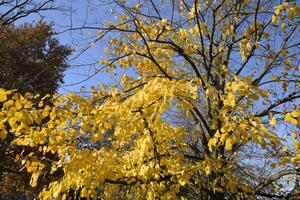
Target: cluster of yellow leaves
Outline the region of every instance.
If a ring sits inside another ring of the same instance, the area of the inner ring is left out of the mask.
[[[260,44],[259,41],[255,40],[257,41],[253,40],[258,38],[253,38],[253,35],[257,33],[254,32],[257,32],[262,29],[263,25],[256,22],[256,24],[254,23],[253,25],[249,26],[247,30],[245,31],[243,35],[243,39],[240,40],[239,45],[240,54],[243,60],[246,60],[249,55],[254,48],[256,47]],[[265,36],[266,38],[266,35]]]
[[[197,88],[194,83],[182,80],[177,81],[160,78],[146,78],[142,80],[143,84],[131,93],[124,92],[116,90],[95,94],[89,99],[84,98],[71,94],[67,96],[56,96],[51,100],[52,106],[47,105],[43,100],[38,103],[36,108],[31,108],[35,97],[28,95],[24,97],[16,93],[11,100],[5,99],[1,112],[1,117],[9,122],[10,131],[19,136],[15,142],[19,145],[29,145],[33,147],[38,147],[42,154],[51,152],[58,155],[59,161],[52,163],[52,173],[59,168],[63,168],[65,175],[62,180],[53,183],[40,194],[44,199],[60,197],[71,188],[82,188],[81,197],[96,197],[96,190],[103,182],[121,180],[129,184],[141,182],[145,190],[153,192],[145,194],[156,198],[162,193],[167,198],[178,193],[180,185],[187,184],[190,176],[197,170],[204,170],[205,175],[209,175],[216,170],[224,171],[218,154],[214,159],[208,158],[196,166],[181,162],[185,159],[182,154],[176,150],[175,146],[184,148],[182,137],[186,134],[183,129],[173,127],[160,119],[165,110],[170,108],[170,103],[186,105],[185,109],[189,110],[193,107],[187,105],[190,100],[197,99]],[[236,80],[227,85],[227,90],[232,93],[233,97],[223,97],[224,104],[229,106],[221,110],[215,120],[219,117],[223,122],[220,130],[216,129],[214,136],[209,142],[208,146],[211,153],[218,147],[223,147],[228,151],[232,150],[234,144],[241,140],[247,142],[250,138],[247,134],[247,128],[254,124],[258,130],[249,131],[257,134],[250,137],[265,137],[268,133],[257,119],[251,122],[250,117],[230,118],[228,111],[234,106],[225,102],[234,100],[236,91],[248,90],[247,81]],[[76,139],[80,134],[94,141],[100,141],[107,144],[98,149],[91,150],[78,148],[78,143]],[[28,172],[33,172],[32,176],[31,185],[35,187],[39,176],[43,172],[44,164],[40,161],[25,162]],[[221,186],[225,185],[232,191],[236,191],[236,187],[228,173],[225,178],[214,182],[212,186],[216,191],[221,188],[213,185],[220,182]],[[171,176],[172,188],[166,189],[165,182],[160,180]],[[110,128],[113,132],[111,136],[105,135]],[[232,135],[232,130],[239,129],[236,135]],[[97,104],[96,102],[105,99],[105,103]],[[19,105],[27,110],[15,108]],[[214,94],[210,94],[207,98],[213,98]],[[135,193],[142,188],[137,187]],[[261,135],[263,129],[266,135]],[[130,85],[133,83],[124,81]],[[147,182],[153,182],[150,186]]]
[[[284,120],[291,123],[291,124],[296,125],[300,123],[300,112],[299,110],[295,110],[291,112],[286,114]]]
[[[50,106],[40,101],[35,108],[29,109],[16,108],[18,104],[23,108],[27,102],[35,99],[27,94],[27,98],[15,93],[12,100],[4,99],[1,114],[2,127],[7,120],[9,127],[9,131],[18,136],[15,143],[19,145],[29,145],[33,147],[38,147],[42,154],[51,153],[58,155],[60,160],[52,163],[52,173],[62,166],[65,174],[61,181],[51,184],[49,190],[45,190],[40,196],[46,199],[53,197],[58,198],[60,194],[65,192],[72,188],[86,188],[82,191],[82,196],[92,196],[98,186],[108,180],[118,180],[123,178],[125,182],[146,182],[152,180],[158,180],[166,176],[175,176],[174,182],[184,182],[181,176],[186,169],[174,164],[174,160],[178,160],[178,164],[182,158],[172,147],[181,143],[184,132],[182,128],[176,128],[161,120],[161,116],[169,107],[171,102],[177,104],[181,98],[192,99],[197,99],[196,87],[193,83],[182,80],[177,81],[159,78],[147,78],[139,88],[128,94],[117,90],[106,93],[94,94],[90,100],[71,94],[67,96],[59,96],[52,98]],[[102,142],[104,146],[97,150],[78,149],[79,143],[77,139],[79,135],[91,139],[90,143],[94,141]],[[32,173],[31,185],[36,187],[37,179],[44,167],[42,163],[35,161],[26,163],[27,170]],[[102,99],[106,99],[104,104],[96,104]],[[161,184],[150,187],[160,188],[165,186]],[[107,130],[112,130],[112,135],[107,134]],[[1,130],[7,130],[6,126]],[[7,90],[7,94],[12,92]]]
[[[296,151],[294,154],[295,155],[291,158],[291,162],[295,164],[297,166],[299,164],[300,160],[300,145],[299,134],[298,132],[298,136],[296,132],[293,132],[291,135],[291,136],[293,140],[294,145],[293,146]]]
[[[1,88],[0,91],[0,102],[3,102],[7,100],[7,98],[8,92]]]
[[[295,16],[300,16],[300,7],[295,4],[297,3],[293,2],[285,2],[281,4],[274,7],[275,11],[273,16],[272,17],[272,22],[274,23],[278,23],[278,19],[283,20],[285,17],[290,21],[294,20]],[[281,27],[284,29],[286,26],[286,24],[284,23],[282,23]]]
[[[275,11],[273,16],[272,17],[272,23],[277,24],[281,23],[280,24],[280,26],[283,31],[286,31],[288,24],[287,23],[294,20],[296,16],[300,17],[300,7],[295,4],[297,3],[293,2],[285,2],[275,7],[274,6]],[[287,19],[287,22],[284,20]]]
[[[38,161],[36,157],[32,157],[30,161],[26,161],[25,167],[26,167],[28,172],[33,174],[31,176],[30,183],[29,183],[32,187],[36,187],[38,183],[38,179],[39,177],[42,173],[44,168],[45,168],[45,164],[41,163],[43,162]]]

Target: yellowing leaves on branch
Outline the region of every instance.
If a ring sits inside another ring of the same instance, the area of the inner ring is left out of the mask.
[[[24,166],[32,175],[30,183],[34,188],[50,169],[52,174],[59,170],[63,173],[61,178],[50,183],[40,194],[41,199],[68,199],[73,198],[102,199],[237,199],[288,198],[295,199],[299,198],[300,156],[299,133],[300,122],[299,51],[300,38],[299,33],[300,8],[295,1],[270,1],[266,0],[242,1],[217,0],[213,1],[189,0],[157,1],[153,0],[140,2],[116,0],[112,2],[117,21],[106,22],[103,29],[110,40],[104,50],[106,58],[99,62],[108,72],[114,73],[114,67],[123,70],[134,69],[136,76],[123,75],[118,81],[119,87],[104,88],[99,87],[88,98],[75,94],[47,96],[38,102],[34,96],[28,93],[22,96],[15,91],[0,90],[0,138],[4,139],[9,131],[17,136],[13,144],[38,149],[24,159]],[[54,155],[55,159],[51,160],[47,159],[48,154]],[[289,184],[284,183],[286,178],[290,178]],[[289,24],[283,28],[279,24]]]

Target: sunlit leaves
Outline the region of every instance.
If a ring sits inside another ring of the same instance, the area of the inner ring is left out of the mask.
[[[0,94],[0,102],[5,102],[7,99],[7,92],[3,89],[1,87]]]
[[[272,117],[269,123],[270,123],[270,125],[274,127],[276,125],[277,121],[275,117]]]
[[[59,168],[64,167],[66,175],[74,173],[83,174],[77,177],[76,183],[79,188],[87,185],[78,185],[77,181],[90,179],[88,175],[82,172],[90,173],[87,169],[93,166],[102,171],[96,181],[100,183],[108,179],[114,180],[125,176],[132,177],[128,182],[137,180],[148,181],[152,179],[160,179],[159,169],[155,160],[158,153],[162,155],[169,155],[172,159],[171,141],[180,143],[184,133],[182,129],[174,128],[161,120],[161,116],[169,107],[169,103],[178,97],[190,100],[197,98],[196,92],[197,88],[193,83],[183,80],[179,81],[157,78],[145,80],[149,81],[138,89],[133,97],[115,89],[108,93],[109,97],[104,105],[92,105],[91,100],[70,94],[67,98],[63,96],[52,99],[52,106],[46,105],[42,100],[37,104],[37,108],[23,112],[23,103],[30,104],[31,97],[26,98],[16,93],[15,98],[2,114],[6,116],[9,127],[19,137],[15,140],[16,144],[40,148],[43,154],[50,153],[57,154],[60,159],[59,163],[53,163],[51,173],[55,172]],[[81,151],[78,147],[79,143],[78,138],[80,134],[90,142],[103,141],[103,149],[92,153],[87,150]],[[25,165],[32,175],[30,184],[34,187],[37,183],[39,175],[43,172],[44,165],[35,161]],[[65,184],[66,188],[55,189],[56,192],[66,192],[70,184],[74,184],[75,179],[69,179],[67,175],[60,184]],[[172,162],[166,158],[165,163],[169,171],[166,175],[170,173],[176,175],[181,168],[171,168]],[[119,153],[111,150],[108,146],[124,150]],[[57,194],[45,192],[42,196],[55,195]],[[105,134],[110,128],[114,135]],[[7,136],[2,130],[1,135],[3,139]],[[154,148],[153,144],[160,144],[160,147]],[[182,177],[179,181],[182,185],[184,181]],[[81,162],[91,163],[83,166]],[[83,195],[92,193],[83,191]],[[126,80],[123,84],[130,84]],[[113,135],[116,140],[112,141]],[[95,99],[102,98],[94,96]],[[126,97],[126,101],[121,100]],[[43,127],[39,127],[43,122]],[[178,157],[179,161],[183,157]],[[152,176],[153,171],[156,175]]]
[[[295,110],[290,113],[286,114],[284,120],[291,123],[291,124],[296,125],[298,124],[298,119],[300,115],[300,111],[299,110]]]
[[[235,8],[243,11],[226,14],[232,2],[226,1],[217,9],[215,19],[219,24],[213,28],[211,21],[196,15],[204,14],[201,9],[212,9],[219,3],[215,1],[193,5],[189,9],[182,3],[178,3],[181,20],[188,20],[180,26],[166,16],[155,18],[147,17],[138,14],[131,16],[126,12],[116,17],[117,23],[105,22],[106,29],[122,28],[122,34],[111,35],[104,51],[106,57],[100,64],[107,66],[107,72],[113,74],[120,70],[125,72],[117,86],[102,86],[92,89],[93,93],[88,97],[72,94],[33,98],[30,94],[22,96],[14,92],[9,94],[2,90],[3,107],[0,113],[0,127],[13,133],[17,136],[15,144],[37,148],[41,156],[26,166],[33,174],[31,184],[36,186],[36,181],[43,172],[43,165],[37,164],[47,162],[42,158],[47,154],[54,154],[57,159],[51,162],[51,174],[61,170],[65,173],[62,178],[52,183],[39,196],[45,199],[62,197],[71,189],[77,190],[81,197],[94,198],[98,195],[111,199],[117,194],[130,199],[175,199],[180,196],[185,197],[181,192],[190,189],[213,195],[252,196],[256,190],[252,177],[260,173],[259,168],[251,169],[252,164],[260,161],[264,162],[265,170],[271,173],[277,168],[292,167],[298,163],[299,143],[296,133],[289,134],[296,129],[299,122],[299,112],[296,105],[295,80],[286,80],[293,72],[293,59],[284,59],[292,54],[292,49],[281,48],[277,52],[264,43],[272,40],[272,33],[265,30],[266,23],[259,22],[265,11],[260,10],[259,19],[255,20],[247,11],[252,5],[251,1],[245,1]],[[275,16],[268,13],[266,19],[280,24],[284,34],[290,27],[281,22],[294,5],[290,4],[275,8]],[[173,113],[181,113],[179,122],[173,119]],[[128,9],[143,11],[141,4]],[[131,77],[126,73],[128,69],[136,71]],[[281,134],[282,126],[286,126],[286,132]],[[182,119],[186,119],[188,125],[180,123]],[[5,138],[7,133],[2,131],[1,138]],[[273,51],[268,55],[263,55],[264,51]],[[242,28],[236,28],[239,23],[243,24]],[[290,13],[289,19],[296,18]],[[246,177],[251,174],[251,181]],[[268,85],[276,83],[276,87]],[[286,77],[280,77],[281,72]]]
[[[227,150],[231,150],[233,145],[233,141],[232,138],[228,138],[225,143],[225,149]]]

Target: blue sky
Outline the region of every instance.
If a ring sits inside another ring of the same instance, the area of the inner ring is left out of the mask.
[[[76,50],[70,58],[71,68],[65,72],[64,84],[60,88],[59,92],[64,93],[71,91],[80,91],[80,87],[85,87],[88,92],[91,86],[101,83],[105,83],[109,81],[106,75],[97,73],[97,74],[90,78],[89,77],[94,74],[101,66],[98,64],[100,59],[104,41],[97,42],[94,47],[90,48],[89,46],[97,34],[97,30],[92,30],[84,29],[86,30],[68,31],[59,35],[58,36],[61,42],[70,45]],[[66,1],[68,6],[71,6],[72,12],[60,13],[57,15],[52,17],[52,21],[56,24],[56,28],[57,32],[64,31],[71,23],[74,28],[81,27],[85,24],[87,26],[101,26],[101,25],[106,17],[105,6],[96,4],[97,1],[74,0],[71,2]],[[84,49],[88,49],[82,53],[80,52]]]

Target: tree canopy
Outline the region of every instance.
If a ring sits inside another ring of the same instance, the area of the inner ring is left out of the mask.
[[[63,82],[63,73],[68,67],[67,59],[71,52],[71,48],[60,44],[56,38],[54,38],[54,34],[52,26],[41,21],[36,24],[26,24],[16,27],[11,25],[7,26],[0,26],[0,87],[8,89],[16,89],[23,94],[27,92],[36,93],[43,95],[54,93],[58,88],[59,84]]]
[[[61,44],[54,37],[53,26],[41,21],[35,24],[24,24],[19,26],[7,25],[0,25],[0,87],[7,89],[17,89],[19,93],[24,94],[27,92],[38,93],[42,95],[50,94],[54,94],[63,80],[63,73],[68,67],[67,59],[71,52],[70,47]],[[16,137],[10,133],[5,140],[0,140],[0,174],[1,180],[0,188],[1,198],[9,198],[5,195],[12,195],[16,198],[21,198],[17,195],[23,195],[28,197],[30,193],[39,191],[35,188],[30,188],[28,184],[30,177],[27,173],[21,172],[22,166],[15,159],[17,155],[24,151],[25,148],[10,144]],[[28,191],[26,195],[24,191]],[[1,109],[3,104],[0,104]]]
[[[45,173],[55,173],[58,169],[63,171],[63,178],[51,182],[40,194],[41,199],[97,198],[106,199],[228,199],[299,198],[300,154],[299,125],[300,120],[299,97],[299,30],[300,8],[294,1],[242,0],[230,1],[226,0],[204,1],[197,0],[145,1],[137,1],[113,0],[112,11],[118,18],[106,22],[104,27],[99,28],[96,41],[108,36],[109,41],[104,50],[107,57],[99,62],[108,73],[117,73],[118,69],[135,71],[135,76],[123,75],[119,83],[114,86],[103,85],[94,87],[90,97],[83,97],[77,94],[59,95],[47,95],[42,98],[29,93],[23,95],[11,90],[0,89],[0,101],[2,105],[0,116],[0,137],[5,140],[8,130],[16,135],[15,144],[35,148],[40,151],[17,157],[31,175],[30,185],[36,188]],[[47,154],[55,155],[56,159],[48,159]],[[47,166],[47,162],[52,166],[50,170]],[[51,101],[50,105],[45,103]]]

